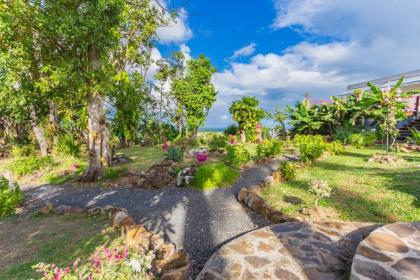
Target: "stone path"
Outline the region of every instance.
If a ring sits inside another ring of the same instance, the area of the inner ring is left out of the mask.
[[[192,274],[197,275],[207,259],[222,245],[244,233],[271,224],[268,220],[262,216],[243,207],[236,199],[237,192],[243,187],[248,187],[259,183],[277,167],[278,161],[269,164],[256,166],[242,172],[241,177],[232,187],[212,191],[200,192],[185,188],[169,188],[161,190],[134,190],[130,188],[106,189],[97,187],[91,188],[83,188],[71,186],[44,186],[25,190],[26,202],[26,208],[31,209],[43,206],[49,201],[55,205],[64,204],[82,208],[90,206],[99,206],[103,207],[109,204],[118,207],[126,208],[135,219],[137,223],[145,225],[147,229],[156,233],[160,231],[172,242],[176,244],[177,249],[184,249],[191,255]]]
[[[376,224],[343,222],[327,222],[310,224],[299,222],[289,222],[281,224],[269,226],[246,234],[225,245],[209,259],[204,268],[197,279],[272,279],[293,280],[308,279],[313,280],[320,279],[324,280],[343,279],[348,279],[350,271],[351,262],[359,243],[371,232],[381,226]]]
[[[375,230],[362,242],[360,243],[353,261],[351,272],[351,280],[379,279],[384,280],[407,280],[420,279],[420,222],[414,223],[398,223],[390,224]]]

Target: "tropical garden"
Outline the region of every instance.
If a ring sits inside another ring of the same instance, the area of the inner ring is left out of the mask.
[[[215,191],[235,185],[244,171],[275,162],[279,178],[265,187],[261,195],[271,207],[301,220],[333,220],[375,222],[409,221],[420,220],[418,177],[420,162],[420,132],[414,128],[406,140],[399,137],[398,123],[407,119],[405,97],[415,93],[400,91],[403,76],[392,88],[380,88],[370,83],[368,91],[357,90],[346,98],[332,97],[330,102],[318,105],[305,98],[294,106],[284,106],[272,112],[263,109],[256,97],[246,96],[233,102],[228,110],[234,123],[221,132],[207,132],[200,130],[218,96],[211,79],[216,70],[205,54],[191,59],[178,51],[165,58],[154,60],[152,54],[157,42],[156,30],[174,20],[163,8],[146,0],[119,1],[11,1],[0,4],[0,175],[0,279],[127,279],[152,279],[163,274],[154,261],[158,257],[150,250],[139,251],[125,245],[128,232],[122,238],[108,226],[104,215],[84,215],[72,208],[62,216],[52,215],[54,206],[34,207],[26,197],[26,192],[47,185],[53,188],[76,188],[86,190],[97,187],[119,191],[127,188],[152,192],[170,188],[194,193]],[[99,211],[115,218],[115,210]],[[269,119],[276,125],[270,127],[262,125]]]

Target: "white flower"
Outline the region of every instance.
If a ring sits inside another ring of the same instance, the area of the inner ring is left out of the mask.
[[[135,259],[131,259],[128,262],[128,264],[132,269],[134,272],[142,272],[142,266],[139,260]]]

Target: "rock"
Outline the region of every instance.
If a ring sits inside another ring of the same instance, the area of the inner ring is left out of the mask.
[[[192,181],[193,180],[196,168],[194,165],[192,166],[186,167],[178,173],[177,177],[176,182],[177,187],[184,187],[189,185]]]
[[[92,207],[94,208],[89,208],[85,209],[85,211],[88,215],[92,215],[103,214],[104,212],[103,208],[99,207]]]
[[[406,253],[410,250],[409,249],[406,244],[405,244],[398,238],[393,235],[381,232],[374,232],[369,235],[367,239],[365,240],[367,244],[371,246],[372,248],[384,251],[398,253]]]
[[[151,243],[150,240],[152,236],[152,234],[146,230],[143,226],[139,225],[130,225],[132,226],[128,226],[122,231],[125,231],[125,242],[127,246],[140,249],[144,252],[147,252],[150,248]]]
[[[55,213],[60,215],[70,213],[79,213],[83,211],[79,208],[74,207],[67,205],[60,205],[55,208]]]
[[[186,266],[189,264],[189,254],[182,250],[179,250],[169,258],[166,262],[165,267],[164,265],[164,270],[169,270],[178,268]]]
[[[50,214],[54,212],[54,206],[50,203],[47,204],[47,205],[42,208],[38,210],[38,213],[43,214]]]
[[[165,271],[161,277],[160,276],[160,280],[185,280],[189,279],[189,273],[190,267],[191,266],[187,265],[176,269]]]
[[[165,242],[163,237],[162,234],[153,234],[151,238],[150,239],[151,245],[151,249],[155,251],[159,250],[164,244]]]
[[[237,197],[239,202],[244,202],[247,196],[248,196],[248,192],[247,188],[242,188],[239,192]]]
[[[267,217],[269,216],[272,211],[270,206],[267,204],[261,199],[260,199],[256,201],[251,205],[251,209]]]
[[[126,223],[127,219],[130,220],[132,219],[127,213],[123,211],[119,211],[114,214],[112,219],[113,221],[113,226],[116,228],[122,227],[122,225],[124,225]]]
[[[273,176],[267,176],[266,178],[265,176],[264,182],[264,186],[268,187],[271,186],[275,185],[275,180]]]
[[[154,253],[156,254],[156,258],[162,260],[170,260],[170,259],[175,253],[176,249],[174,244],[167,242],[166,242]]]
[[[273,177],[275,185],[276,184],[277,184],[281,182],[282,178],[281,172],[277,171],[274,171],[271,176]]]

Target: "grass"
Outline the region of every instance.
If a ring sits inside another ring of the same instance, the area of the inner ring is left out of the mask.
[[[239,175],[238,171],[227,166],[223,163],[209,163],[211,164],[206,164],[199,167],[196,171],[192,184],[196,190],[207,190],[226,186],[230,185],[237,179]]]
[[[330,210],[336,219],[348,221],[382,222],[405,221],[411,221],[420,220],[420,187],[419,183],[420,169],[420,153],[402,154],[397,154],[407,161],[396,165],[382,165],[378,163],[367,163],[368,158],[372,155],[381,151],[377,148],[366,148],[360,149],[348,148],[344,154],[327,158],[316,162],[311,166],[299,171],[295,180],[265,189],[263,195],[272,206],[293,216],[301,215],[299,210],[305,207],[313,207],[314,197],[308,190],[308,183],[314,179],[326,180],[333,189],[332,197],[320,200],[321,208]],[[321,219],[329,219],[325,217],[317,217]]]
[[[81,258],[82,264],[87,261],[90,256],[103,245],[108,246],[116,246],[122,242],[117,233],[105,225],[106,221],[106,217],[88,217],[75,214],[70,214],[61,216],[54,215],[38,216],[12,217],[0,220],[0,250],[1,254],[0,263],[0,279],[37,279],[39,275],[31,267],[39,262],[54,263],[62,267],[71,266],[72,262],[78,258]]]

